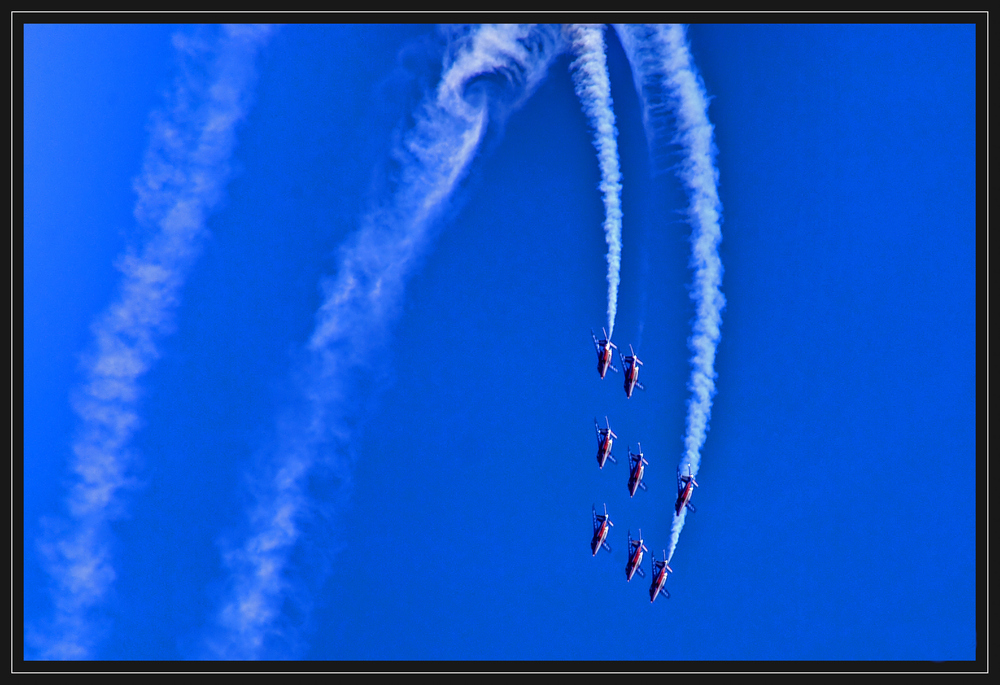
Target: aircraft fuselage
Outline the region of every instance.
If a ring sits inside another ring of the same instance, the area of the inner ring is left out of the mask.
[[[631,473],[628,485],[630,496],[634,496],[641,482],[644,472],[644,466],[641,459]]]
[[[679,495],[675,507],[676,514],[679,516],[684,507],[688,505],[693,491],[693,483],[689,480],[684,488]]]
[[[591,544],[592,550],[592,555],[596,556],[597,552],[600,550],[606,539],[609,529],[609,524],[606,518],[600,525],[598,529],[594,534]]]
[[[598,370],[601,378],[604,378],[610,365],[612,355],[611,354],[611,349],[610,344],[606,344],[601,350],[598,355]]]
[[[628,399],[632,395],[637,383],[638,368],[636,364],[632,362],[625,374],[624,389]]]
[[[666,568],[664,567],[652,582],[650,589],[650,601],[653,602],[664,586],[667,576]]]
[[[602,469],[611,451],[612,443],[612,439],[609,434],[602,437],[597,456],[597,460],[600,467]]]
[[[627,581],[630,581],[638,568],[641,562],[643,554],[641,542],[631,557],[627,565],[626,570]]]

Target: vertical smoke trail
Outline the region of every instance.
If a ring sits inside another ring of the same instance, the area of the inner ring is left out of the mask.
[[[109,522],[123,509],[116,492],[130,483],[128,443],[138,427],[138,381],[159,355],[155,340],[169,331],[186,274],[197,255],[209,212],[219,203],[229,174],[229,160],[235,144],[235,128],[246,114],[254,75],[254,55],[271,33],[268,27],[237,26],[224,28],[215,45],[177,34],[173,42],[191,69],[178,81],[167,111],[154,116],[152,139],[141,176],[137,180],[136,218],[157,230],[139,254],[129,253],[117,265],[124,275],[119,298],[93,325],[96,345],[86,362],[86,384],[75,394],[73,406],[80,420],[72,467],[77,479],[68,498],[69,521],[45,520],[46,536],[39,544],[51,577],[55,615],[45,626],[34,627],[27,637],[41,659],[92,659],[100,630],[93,614],[115,581]]]
[[[677,133],[672,141],[680,145],[684,159],[678,168],[678,175],[685,187],[689,198],[688,218],[692,226],[691,242],[694,277],[691,292],[696,308],[696,317],[688,347],[693,351],[691,376],[688,386],[692,393],[688,406],[685,448],[679,466],[679,473],[696,476],[707,431],[715,385],[714,361],[720,334],[721,314],[725,301],[720,289],[723,268],[718,253],[718,246],[721,239],[721,205],[717,190],[718,172],[715,166],[713,127],[707,116],[708,101],[703,84],[691,57],[683,26],[634,26],[615,26],[631,64],[635,83],[643,102],[644,120],[651,149],[662,129],[663,120],[669,113],[674,117]],[[668,558],[672,557],[687,512],[683,509],[673,522]]]
[[[527,99],[544,77],[551,61],[564,47],[556,30],[508,25],[447,29],[451,33],[440,84],[420,105],[413,125],[393,152],[397,175],[394,194],[362,219],[359,230],[341,247],[337,277],[324,283],[325,299],[316,316],[316,326],[308,345],[309,360],[302,418],[285,421],[280,427],[272,468],[260,488],[250,522],[251,534],[241,548],[226,555],[232,571],[232,588],[217,617],[219,632],[207,641],[212,654],[220,658],[256,658],[278,651],[276,642],[296,642],[295,629],[282,614],[302,583],[290,581],[289,560],[302,535],[309,509],[319,506],[307,492],[307,478],[320,467],[332,472],[344,484],[351,482],[348,419],[354,408],[357,381],[364,382],[359,370],[373,363],[372,349],[398,310],[408,276],[427,247],[435,223],[468,170],[490,124],[497,123]]]
[[[577,58],[570,66],[573,77],[575,90],[594,131],[594,145],[597,150],[602,180],[600,184],[605,207],[604,229],[608,248],[608,339],[612,335],[616,317],[618,290],[620,279],[622,217],[620,197],[622,187],[617,146],[617,133],[610,90],[610,81],[607,66],[603,26],[583,25],[569,25],[563,28]]]

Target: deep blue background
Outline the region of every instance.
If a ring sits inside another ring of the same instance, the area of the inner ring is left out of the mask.
[[[639,531],[656,554],[667,544],[686,409],[691,305],[685,197],[671,173],[652,177],[631,72],[612,30],[606,34],[623,178],[623,257],[615,341],[636,346],[647,391],[626,401],[618,375],[598,378],[589,330],[606,325],[606,264],[596,157],[563,55],[531,99],[509,119],[502,141],[476,160],[436,241],[409,282],[404,308],[387,341],[371,341],[380,356],[369,383],[358,389],[351,496],[335,519],[315,518],[291,560],[288,577],[306,602],[287,620],[303,627],[288,653],[313,659],[973,659],[975,653],[974,30],[971,25],[695,26],[688,39],[712,101],[723,207],[724,311],[715,402],[694,502],[671,566],[670,600],[649,605],[646,580],[624,581],[626,531]],[[102,608],[114,627],[99,656],[108,659],[174,659],[194,656],[219,604],[226,572],[217,543],[240,538],[249,502],[244,476],[273,442],[276,417],[297,401],[294,377],[321,301],[320,278],[336,269],[336,250],[377,192],[395,129],[437,79],[441,54],[432,27],[285,26],[261,53],[254,109],[240,131],[228,201],[208,222],[212,235],[186,284],[174,334],[162,341],[162,358],[144,378],[135,474],[145,485],[124,495],[129,515],[115,524],[116,591]],[[77,357],[90,343],[89,326],[115,294],[114,260],[135,237],[132,185],[148,142],[147,121],[173,79],[172,26],[26,26],[25,31],[25,617],[28,624],[52,612],[35,546],[41,517],[62,511],[75,421],[68,395],[82,381]],[[608,416],[618,437],[618,465],[596,469],[593,418]],[[614,554],[589,555],[591,507],[607,503]],[[649,491],[628,498],[625,448],[642,441]],[[316,500],[336,495],[319,473],[309,488]]]

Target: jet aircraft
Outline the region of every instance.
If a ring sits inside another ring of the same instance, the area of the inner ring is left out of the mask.
[[[595,556],[602,547],[611,553],[611,549],[606,540],[610,527],[613,527],[613,523],[611,522],[607,513],[607,509],[605,504],[605,515],[600,515],[596,514],[596,507],[592,507],[593,511],[593,525],[594,531],[591,543],[592,555]]]
[[[616,459],[611,455],[612,441],[618,437],[611,431],[609,423],[606,416],[607,429],[600,429],[595,417],[595,429],[597,433],[598,446],[597,459],[599,466],[602,470],[604,465],[609,458],[612,463],[617,464]]]
[[[642,480],[644,473],[644,466],[649,464],[644,458],[641,448],[641,443],[639,443],[639,450],[638,454],[633,454],[629,447],[630,472],[628,486],[631,498],[634,495],[639,487],[645,491],[648,490]]]
[[[635,388],[645,390],[643,384],[638,381],[638,375],[639,367],[642,363],[635,354],[631,344],[630,346],[631,354],[623,357],[619,349],[619,354],[624,371],[624,387],[627,398],[630,398]]]
[[[598,357],[598,362],[597,369],[602,379],[605,377],[608,368],[617,373],[618,369],[613,366],[611,348],[618,349],[608,338],[606,329],[601,328],[606,338],[598,340],[592,329],[592,336]]]
[[[660,593],[669,600],[670,594],[665,587],[665,582],[667,578],[667,571],[672,572],[672,569],[667,565],[665,551],[664,549],[664,559],[660,561],[655,560],[655,553],[652,554],[652,575],[653,579],[649,591],[651,604]]]
[[[680,516],[682,510],[686,507],[695,513],[696,509],[690,502],[693,490],[693,488],[698,486],[691,472],[691,468],[689,465],[689,474],[686,476],[678,476],[678,496],[675,505],[675,512],[677,516]]]
[[[630,581],[634,574],[637,573],[644,579],[645,575],[640,566],[643,554],[643,552],[648,551],[643,542],[640,529],[638,540],[632,540],[630,530],[628,535],[629,545],[629,557],[626,566],[626,573],[627,581]]]

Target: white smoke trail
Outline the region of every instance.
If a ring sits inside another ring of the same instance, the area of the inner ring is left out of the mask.
[[[248,95],[254,81],[254,55],[272,32],[269,27],[226,26],[215,43],[176,34],[173,43],[190,69],[179,79],[166,112],[156,114],[143,171],[136,182],[136,218],[156,230],[139,254],[131,251],[117,265],[124,275],[118,300],[92,325],[96,346],[85,362],[87,383],[74,396],[73,405],[81,424],[73,446],[75,482],[68,498],[69,521],[50,519],[42,522],[47,530],[39,544],[51,582],[55,616],[44,626],[34,626],[27,637],[41,659],[91,659],[101,631],[93,614],[115,581],[109,522],[123,510],[116,493],[134,481],[127,474],[129,463],[128,443],[138,427],[139,380],[159,355],[155,340],[170,330],[186,273],[197,255],[209,212],[218,204],[229,176],[229,162],[235,143],[235,129],[248,110]]]
[[[251,519],[249,539],[226,559],[233,571],[231,592],[217,617],[220,632],[207,640],[210,651],[216,658],[256,658],[276,652],[275,641],[294,642],[296,628],[283,618],[284,604],[302,583],[290,581],[289,560],[303,533],[307,510],[318,505],[308,496],[306,478],[319,467],[329,469],[344,483],[351,481],[347,418],[355,406],[351,380],[365,367],[373,364],[372,347],[398,309],[407,278],[430,241],[432,228],[468,170],[490,124],[498,123],[529,96],[545,76],[549,63],[564,47],[557,30],[508,25],[445,29],[451,33],[439,85],[426,96],[415,115],[415,123],[392,153],[399,172],[394,194],[362,219],[359,230],[341,247],[337,277],[324,283],[325,296],[308,347],[310,357],[303,420],[286,422],[280,429],[272,474],[261,488]]]
[[[680,144],[684,158],[678,168],[678,175],[685,187],[689,200],[688,217],[692,227],[691,241],[694,276],[691,292],[696,308],[696,316],[689,345],[693,353],[691,377],[688,386],[693,396],[689,399],[684,453],[679,463],[679,473],[697,475],[700,462],[700,451],[705,441],[715,387],[714,361],[720,334],[721,314],[725,301],[720,289],[723,270],[717,249],[721,239],[721,205],[717,190],[718,172],[715,166],[716,149],[713,138],[713,127],[707,116],[708,101],[703,84],[690,55],[684,28],[678,25],[662,26],[615,25],[631,64],[635,83],[643,102],[644,122],[652,149],[661,130],[664,117],[673,115],[677,131],[673,142]],[[685,520],[686,510],[673,520],[668,559],[672,556]]]
[[[605,207],[604,229],[608,248],[608,339],[612,335],[616,317],[618,290],[620,278],[622,218],[620,195],[622,187],[617,144],[617,132],[611,96],[604,38],[604,26],[584,25],[568,25],[563,29],[577,58],[570,66],[577,95],[594,131],[594,145],[597,150],[602,180],[600,184]]]

